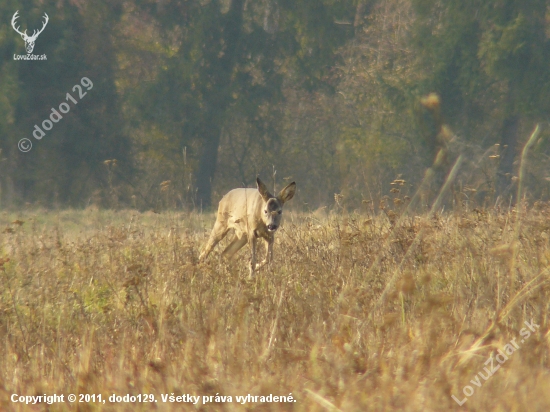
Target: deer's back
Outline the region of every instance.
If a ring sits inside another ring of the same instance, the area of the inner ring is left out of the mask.
[[[249,188],[240,188],[229,191],[220,201],[218,211],[218,220],[221,219],[227,221],[229,226],[243,231],[247,231],[246,229],[254,230],[258,225],[262,223],[261,219],[261,215],[263,200],[257,189]]]

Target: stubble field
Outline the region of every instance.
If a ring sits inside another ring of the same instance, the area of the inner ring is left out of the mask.
[[[220,245],[204,264],[196,260],[212,226],[214,215],[175,213],[154,214],[131,211],[26,211],[0,214],[0,410],[63,410],[344,411],[550,411],[549,307],[550,297],[550,206],[540,203],[524,210],[518,223],[516,211],[476,209],[390,220],[384,215],[333,213],[326,215],[285,211],[285,223],[276,236],[275,263],[248,280],[246,247],[232,264],[219,259]],[[29,405],[11,401],[19,396],[64,394],[64,403]],[[67,394],[101,394],[104,402],[67,403]],[[197,403],[170,402],[169,396],[201,396]],[[136,396],[136,403],[111,403],[110,396]],[[153,395],[157,402],[137,403],[138,395]]]

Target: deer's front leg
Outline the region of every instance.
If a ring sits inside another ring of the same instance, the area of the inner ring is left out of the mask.
[[[256,248],[257,240],[256,236],[253,234],[249,236],[249,244],[251,248],[251,259],[249,268],[250,272],[249,274],[249,278],[252,278],[254,271],[256,267]]]
[[[271,262],[272,262],[273,258],[273,246],[274,240],[275,239],[271,238],[269,239],[265,239],[265,243],[266,251],[265,259],[259,264],[255,268],[258,269]]]

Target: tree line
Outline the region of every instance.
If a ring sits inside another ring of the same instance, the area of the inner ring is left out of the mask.
[[[253,184],[257,174],[279,188],[296,179],[304,208],[333,205],[335,193],[351,207],[361,207],[362,201],[384,198],[396,178],[407,182],[400,190],[402,195],[414,193],[428,167],[440,168],[441,181],[458,153],[466,153],[467,162],[456,181],[457,198],[482,201],[513,200],[519,151],[534,124],[548,122],[550,75],[550,2],[541,0],[341,0],[191,0],[158,2],[147,0],[77,2],[29,0],[23,3],[9,0],[0,4],[3,23],[0,27],[0,197],[1,207],[16,207],[26,204],[48,207],[84,207],[93,204],[103,207],[170,208],[208,208],[230,188]],[[527,169],[530,195],[539,198],[547,196],[549,151],[544,127]],[[85,77],[94,85],[40,140],[31,134]],[[24,61],[13,58],[26,53],[25,44],[10,22],[18,10],[18,25],[29,34],[42,26],[44,12],[50,19],[36,40],[33,53],[47,55],[47,61]],[[32,142],[32,150],[23,154],[17,143],[25,137]]]

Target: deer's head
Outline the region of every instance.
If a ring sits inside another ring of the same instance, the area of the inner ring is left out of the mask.
[[[262,219],[267,228],[268,232],[275,232],[281,224],[282,212],[284,204],[294,196],[296,189],[296,184],[293,182],[280,191],[278,196],[273,196],[268,190],[264,183],[257,177],[257,184],[258,190],[264,202],[262,213]]]

